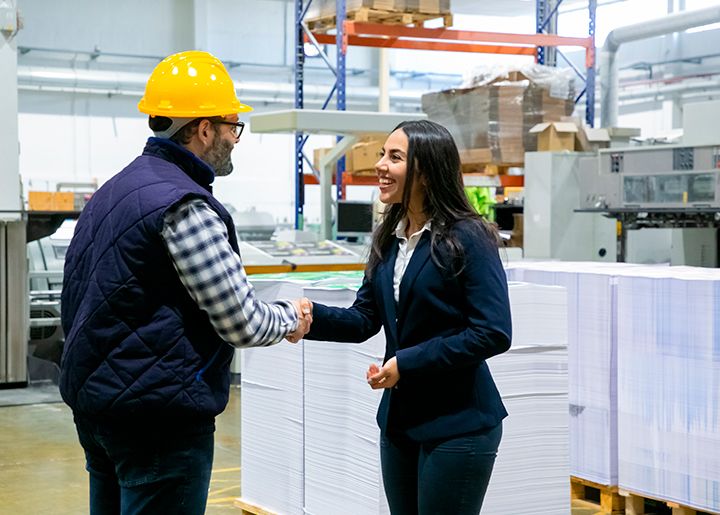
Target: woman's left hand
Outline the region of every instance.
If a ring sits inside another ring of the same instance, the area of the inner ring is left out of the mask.
[[[396,357],[393,357],[385,363],[378,371],[377,366],[371,366],[368,372],[367,377],[368,383],[373,389],[392,388],[397,384],[400,378]]]

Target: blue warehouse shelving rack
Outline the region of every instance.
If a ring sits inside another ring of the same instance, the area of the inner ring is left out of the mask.
[[[383,48],[410,49],[525,55],[534,55],[537,63],[545,64],[548,48],[556,48],[556,54],[569,64],[583,81],[585,86],[576,99],[577,104],[584,96],[586,105],[586,124],[594,126],[595,82],[595,20],[597,0],[588,0],[588,37],[565,37],[547,33],[552,28],[557,26],[558,9],[564,0],[555,0],[552,5],[549,0],[536,0],[536,34],[513,34],[456,30],[448,28],[427,28],[416,26],[381,24],[347,18],[346,0],[336,0],[335,34],[320,33],[312,30],[306,20],[306,14],[313,0],[295,0],[294,68],[295,84],[295,109],[304,109],[305,59],[305,43],[310,43],[316,47],[322,59],[333,72],[335,79],[322,108],[326,110],[335,96],[335,108],[343,112],[346,108],[346,58],[348,46],[363,46]],[[296,228],[302,229],[304,208],[304,186],[308,177],[316,178],[311,174],[304,174],[304,167],[306,163],[312,167],[303,150],[309,135],[302,132],[295,132]],[[556,47],[569,46],[585,48],[586,54],[584,74],[565,57]],[[336,182],[337,198],[342,198],[344,183],[344,157],[338,160]],[[335,63],[331,62],[320,45],[335,44],[337,48]],[[400,16],[400,24],[408,20]]]

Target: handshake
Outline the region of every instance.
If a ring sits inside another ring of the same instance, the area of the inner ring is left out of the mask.
[[[377,364],[371,364],[366,372],[366,380],[372,389],[387,389],[396,387],[400,378],[399,369],[397,363],[397,358],[393,356],[382,367],[378,367]],[[298,315],[298,326],[294,331],[285,336],[290,343],[296,343],[303,338],[309,332],[313,319],[313,304],[308,298],[304,297],[300,299],[292,301]]]
[[[297,312],[298,318],[298,325],[295,331],[289,333],[286,337],[287,340],[292,343],[296,343],[304,337],[309,332],[312,321],[312,316],[313,306],[311,301],[308,298],[304,297],[300,299],[291,301]]]

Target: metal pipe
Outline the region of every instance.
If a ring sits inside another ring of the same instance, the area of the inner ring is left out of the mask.
[[[631,100],[642,99],[650,97],[665,96],[679,93],[681,94],[699,91],[715,91],[720,89],[720,80],[714,80],[710,81],[702,81],[685,84],[673,84],[655,88],[644,88],[638,91],[626,91],[620,96],[624,100]]]
[[[699,10],[682,12],[646,22],[617,28],[609,33],[599,57],[599,62],[601,86],[601,126],[606,127],[612,127],[617,125],[618,109],[618,68],[616,57],[619,47],[624,43],[645,39],[686,30],[690,28],[706,25],[720,21],[720,5]]]
[[[25,91],[51,92],[67,94],[98,94],[110,96],[123,96],[139,98],[143,93],[147,75],[139,73],[97,71],[77,69],[18,66],[18,90]],[[237,92],[244,101],[260,104],[264,102],[293,105],[294,93],[292,84],[268,82],[236,82]],[[715,80],[697,82],[698,77],[690,76],[681,83],[662,84],[657,87],[640,89],[636,91],[624,88],[617,93],[621,101],[681,92],[685,89],[696,91],[704,89],[712,92],[720,87],[720,82]],[[378,88],[370,86],[348,88],[348,99],[351,104],[360,104],[375,108],[380,94]],[[394,106],[402,105],[411,108],[420,108],[420,99],[425,90],[394,90],[389,93],[391,102]],[[306,85],[306,103],[321,106],[327,94],[326,86],[314,85],[310,86]]]
[[[142,73],[122,72],[112,72],[108,71],[24,66],[18,66],[17,78],[20,89],[36,89],[40,91],[77,92],[90,93],[92,89],[99,89],[103,94],[130,95],[142,96],[148,76]],[[294,85],[289,83],[265,82],[235,82],[236,89],[240,98],[256,97],[265,102],[281,102],[294,98]],[[364,102],[377,104],[379,92],[377,87],[367,86],[348,87],[352,102]],[[404,89],[391,92],[390,97],[393,102],[409,102],[418,103],[425,90],[408,90]],[[327,87],[319,85],[305,85],[305,99],[315,103],[322,103],[327,93]]]
[[[378,87],[379,91],[378,98],[378,112],[390,112],[390,101],[389,84],[390,66],[388,52],[388,48],[379,48],[379,55],[378,78]]]

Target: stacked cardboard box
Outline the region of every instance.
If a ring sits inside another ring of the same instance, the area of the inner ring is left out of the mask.
[[[75,203],[75,194],[72,192],[58,192],[36,191],[29,191],[28,196],[28,209],[34,211],[68,211],[79,210],[81,206],[76,208]]]
[[[407,12],[430,13],[435,13],[444,14],[450,12],[450,0],[405,0],[405,9]]]
[[[548,121],[558,121],[571,114],[574,106],[574,90],[571,77],[559,72],[553,77],[553,72],[542,68],[542,80],[536,82],[531,74],[526,75],[517,71],[469,87],[429,93],[422,96],[422,108],[429,118],[447,127],[455,139],[460,150],[490,149],[492,163],[505,164],[520,164],[524,162],[524,152],[537,150],[536,136],[528,131],[537,124]]]
[[[362,141],[353,145],[352,149],[350,153],[353,158],[346,162],[347,170],[356,175],[375,175],[375,165],[379,159],[380,154],[385,140],[372,139],[374,140]]]
[[[601,128],[592,128],[584,126],[582,120],[571,117],[566,117],[560,122],[541,122],[530,129],[530,135],[537,136],[537,151],[596,151],[602,148],[608,148],[610,143],[610,137],[607,129]]]
[[[379,159],[379,155],[386,138],[386,134],[369,134],[364,136],[347,151],[345,155],[345,170],[354,175],[375,175],[375,165]],[[316,170],[320,170],[320,162],[323,156],[329,152],[332,148],[316,148],[313,153],[313,165]],[[333,166],[333,174],[336,170],[336,166]]]
[[[349,12],[362,8],[376,9],[386,11],[403,12],[405,9],[406,0],[348,0],[346,3],[346,11]],[[334,15],[336,10],[336,0],[314,0],[308,10],[307,15],[308,19]]]
[[[382,11],[421,13],[432,14],[436,13],[441,14],[446,14],[450,13],[450,0],[346,0],[346,12],[352,12],[364,8]],[[314,0],[309,9],[307,15],[308,19],[334,15],[336,10],[336,0]]]

